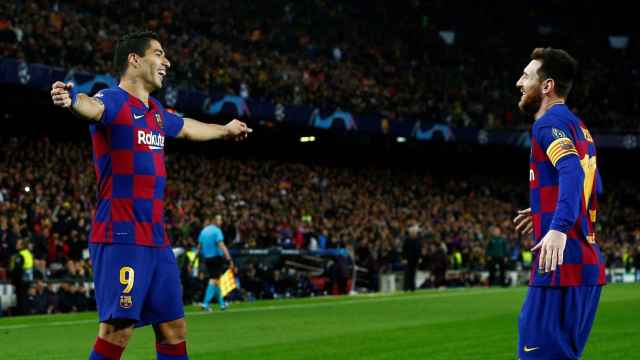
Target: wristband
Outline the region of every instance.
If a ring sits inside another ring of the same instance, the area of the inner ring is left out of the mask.
[[[69,91],[71,99],[71,103],[70,107],[72,108],[76,102],[77,100],[78,91],[74,88],[76,87],[71,87],[71,89],[69,89]]]

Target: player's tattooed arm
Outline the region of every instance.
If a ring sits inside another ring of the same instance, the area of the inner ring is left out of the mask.
[[[245,139],[252,130],[245,123],[235,119],[225,125],[209,124],[188,118],[184,118],[184,124],[177,138],[185,138],[194,141],[203,141],[219,139],[230,139],[241,140]]]
[[[64,108],[67,108],[76,116],[89,121],[100,121],[105,109],[104,103],[98,97],[90,97],[82,93],[75,94],[72,90],[74,84],[70,82],[66,84],[57,80],[52,86],[51,95],[54,105]]]
[[[101,118],[104,112],[105,107],[103,101],[96,97],[91,97],[85,94],[78,94],[77,99],[73,106],[70,109],[75,115],[86,120],[98,122]]]

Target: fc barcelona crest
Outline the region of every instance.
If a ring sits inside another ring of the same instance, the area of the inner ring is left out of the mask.
[[[156,113],[155,115],[155,119],[158,126],[161,130],[163,127],[163,121],[160,115],[161,114]]]
[[[120,298],[120,307],[122,307],[124,309],[128,309],[132,307],[132,297],[127,295],[121,295]]]

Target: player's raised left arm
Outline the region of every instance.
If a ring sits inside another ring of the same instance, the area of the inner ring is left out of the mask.
[[[101,119],[105,110],[105,106],[103,102],[96,98],[88,96],[85,94],[75,92],[73,88],[74,86],[72,82],[66,83],[66,84],[57,80],[52,86],[51,95],[54,105],[64,108],[68,108],[73,114],[82,119],[97,122]]]
[[[205,141],[219,139],[225,139],[244,140],[252,130],[244,122],[234,119],[225,125],[209,124],[205,123],[189,118],[184,118],[184,124],[177,137],[195,141]]]

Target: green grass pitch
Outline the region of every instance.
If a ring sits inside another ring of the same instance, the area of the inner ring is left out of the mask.
[[[192,307],[187,308],[189,359],[323,360],[356,359],[378,360],[433,359],[516,359],[517,317],[527,289],[471,289],[436,291],[421,291],[411,294],[345,296],[235,304],[225,312],[204,313]],[[0,318],[0,359],[87,359],[97,331],[96,313]],[[583,360],[615,360],[640,359],[640,285],[607,285],[604,290],[592,333]],[[155,359],[153,332],[149,326],[136,331],[122,359]]]

